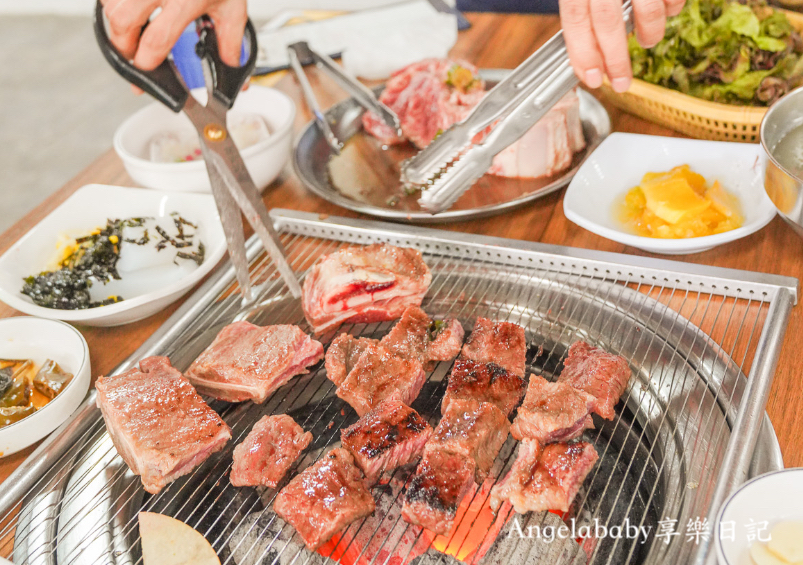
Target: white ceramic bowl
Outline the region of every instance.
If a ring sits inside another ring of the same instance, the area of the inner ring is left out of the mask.
[[[748,533],[760,534],[765,540],[775,524],[782,521],[792,520],[799,521],[803,520],[803,468],[791,468],[765,474],[748,481],[726,500],[719,512],[713,537],[720,565],[740,565],[753,564],[747,553],[751,544],[748,540]],[[757,531],[760,526],[766,527],[761,531]]]
[[[62,424],[78,407],[86,396],[91,381],[91,371],[88,347],[82,335],[74,327],[62,322],[32,317],[0,318],[0,358],[31,359],[39,366],[49,359],[54,360],[64,370],[75,376],[59,395],[33,414],[15,423],[0,429],[0,457],[14,453],[42,439]]]
[[[44,318],[57,319],[95,326],[112,326],[136,321],[156,313],[182,296],[213,269],[226,252],[226,242],[213,197],[203,194],[180,193],[99,185],[86,185],[78,190],[11,247],[0,259],[0,300],[19,311]],[[115,281],[116,291],[124,300],[115,304],[81,310],[63,310],[40,307],[20,292],[24,278],[46,269],[57,248],[59,237],[88,231],[105,224],[108,218],[153,217],[158,219],[169,215],[174,210],[198,225],[197,235],[206,247],[205,259],[200,266],[186,273],[177,280],[173,266],[153,268],[128,274],[120,281]]]
[[[581,167],[571,182],[564,197],[564,214],[574,223],[600,236],[653,253],[672,254],[686,254],[700,252],[744,237],[764,227],[776,214],[775,208],[763,189],[763,166],[765,158],[760,145],[675,138],[623,133],[613,133],[597,148]],[[702,237],[681,239],[663,239],[638,236],[626,230],[616,218],[616,208],[628,190],[638,185],[644,173],[665,171],[686,163],[710,182],[718,179],[725,189],[739,198],[745,220],[743,226],[725,233]]]
[[[145,187],[169,191],[194,192],[211,192],[209,180],[205,164],[202,160],[176,163],[157,163],[149,160],[149,144],[154,135],[162,131],[196,132],[189,119],[184,113],[174,113],[162,104],[154,102],[129,117],[116,131],[113,142],[114,148],[123,161],[126,170],[133,179]],[[258,188],[262,189],[275,179],[289,160],[292,152],[292,129],[296,110],[293,101],[280,91],[260,86],[252,86],[238,95],[232,111],[257,114],[263,117],[267,123],[270,134],[268,139],[244,149],[241,154],[248,170]],[[205,89],[194,89],[191,94],[202,103],[206,102],[207,94]]]

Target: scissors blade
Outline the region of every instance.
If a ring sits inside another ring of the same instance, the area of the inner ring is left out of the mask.
[[[256,233],[294,298],[301,298],[301,288],[292,269],[285,258],[284,251],[264,203],[225,125],[226,108],[214,98],[210,98],[206,107],[199,105],[191,95],[183,109],[197,129],[212,187],[219,186],[215,196],[225,191],[234,201]],[[208,135],[208,130],[217,132],[215,136]],[[243,256],[245,252],[243,243]]]
[[[258,236],[294,298],[301,298],[301,288],[292,269],[285,258],[284,251],[267,210],[255,185],[252,180],[232,139],[228,136],[209,147],[210,151],[209,163],[216,168],[231,196],[235,201]]]
[[[244,300],[248,301],[252,300],[252,293],[249,266],[246,253],[241,211],[236,202],[227,189],[225,182],[220,176],[218,168],[211,164],[214,155],[202,141],[201,149],[210,179],[210,183],[225,235],[230,258],[235,269],[236,278],[242,291]]]

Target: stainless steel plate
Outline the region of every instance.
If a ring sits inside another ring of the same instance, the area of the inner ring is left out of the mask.
[[[457,201],[451,209],[435,216],[422,210],[418,204],[416,195],[404,195],[398,182],[400,162],[414,154],[417,150],[409,144],[384,148],[380,142],[362,130],[361,117],[364,111],[352,98],[331,107],[326,114],[337,137],[346,143],[340,156],[335,156],[314,121],[309,123],[301,134],[294,153],[295,171],[307,187],[319,196],[339,206],[376,217],[404,222],[428,223],[463,220],[492,215],[529,202],[562,188],[569,183],[581,164],[611,131],[610,118],[604,108],[593,96],[579,89],[581,118],[587,147],[575,155],[569,169],[555,176],[543,179],[511,179],[489,175],[483,177]],[[492,69],[479,72],[491,87],[510,71]]]

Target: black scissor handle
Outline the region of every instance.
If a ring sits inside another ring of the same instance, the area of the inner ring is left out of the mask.
[[[249,55],[247,61],[241,67],[231,67],[222,62],[219,53],[217,37],[213,23],[207,16],[203,16],[198,20],[199,41],[196,46],[196,52],[208,65],[212,81],[212,95],[225,105],[228,109],[232,107],[240,91],[253,72],[256,63],[257,53],[257,40],[255,28],[249,18],[246,23],[244,35],[247,40]]]
[[[96,38],[102,53],[111,66],[126,80],[154,97],[175,112],[180,112],[190,94],[170,62],[166,58],[155,70],[145,71],[136,67],[130,62],[112,45],[106,30],[102,5],[99,0],[97,1],[94,19],[94,29]]]

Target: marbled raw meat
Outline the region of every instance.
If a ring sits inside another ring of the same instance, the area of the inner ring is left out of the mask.
[[[431,274],[418,250],[385,244],[372,244],[365,246],[351,246],[322,257],[306,276],[303,287],[302,306],[307,319],[316,334],[321,334],[344,323],[371,322],[392,320],[400,317],[407,307],[420,305],[431,281]]]

